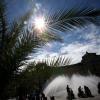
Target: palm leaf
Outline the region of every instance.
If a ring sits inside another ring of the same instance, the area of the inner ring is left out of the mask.
[[[66,31],[71,30],[77,27],[82,27],[87,24],[92,23],[97,24],[95,25],[100,25],[100,23],[98,19],[99,16],[100,18],[100,10],[96,9],[92,9],[88,8],[82,9],[80,7],[80,10],[74,8],[70,10],[66,9],[68,10],[64,9],[66,10],[57,10],[59,11],[53,14],[49,14],[46,16],[46,20],[48,23],[48,28],[53,31],[55,32],[58,31],[56,32],[60,31],[62,32]]]
[[[2,50],[4,43],[3,43],[5,40],[5,36],[7,32],[7,29],[8,25],[6,24],[8,24],[6,19],[6,15],[5,11],[6,7],[5,3],[0,1],[0,53],[2,53],[1,50],[2,52],[1,48]]]
[[[52,58],[50,65],[50,66],[55,67],[59,67],[69,65],[71,63],[71,59],[69,58],[64,57],[60,56],[58,57],[56,57]]]
[[[69,65],[71,62],[71,58],[60,56],[56,57],[54,57],[46,59],[41,59],[43,60],[36,63],[38,64],[40,62],[40,63],[44,63],[48,65],[50,67],[59,67]],[[31,62],[28,66],[32,64]]]

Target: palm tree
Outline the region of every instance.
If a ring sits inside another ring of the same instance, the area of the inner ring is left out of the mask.
[[[5,3],[0,1],[0,100],[6,99],[5,98],[5,94],[8,83],[14,78],[14,76],[17,72],[20,66],[22,66],[24,61],[27,60],[27,57],[29,53],[34,52],[34,53],[36,52],[36,48],[39,48],[47,42],[47,39],[46,41],[42,39],[41,41],[38,37],[37,38],[33,31],[33,35],[32,33],[31,35],[28,29],[25,29],[24,21],[27,21],[29,18],[31,14],[31,12],[30,11],[25,14],[25,15],[21,17],[16,21],[12,22],[14,23],[8,24],[6,18],[7,20],[6,16],[7,18],[6,14],[6,10]],[[51,41],[51,36],[50,39]],[[48,39],[49,41],[49,38]]]
[[[32,52],[36,52],[36,48],[38,48],[42,45],[49,40],[53,39],[57,39],[55,34],[52,33],[56,33],[60,31],[62,32],[75,27],[79,27],[87,24],[87,22],[92,22],[96,24],[98,24],[98,17],[100,14],[100,10],[85,9],[79,10],[75,9],[67,10],[61,10],[56,13],[52,15],[47,16],[46,20],[48,23],[48,29],[46,33],[50,33],[49,34],[45,34],[44,38],[49,38],[44,41],[40,39],[33,34],[29,34],[31,33],[26,29],[26,31],[24,31],[24,21],[28,20],[30,15],[30,12],[29,12],[22,17],[12,23],[12,25],[7,24],[6,15],[5,3],[4,3],[0,1],[0,99],[2,99],[3,100],[5,96],[6,87],[11,79],[15,77],[14,76],[18,70],[18,69],[22,64],[23,61],[25,61],[28,54]]]
[[[30,17],[32,13],[31,12],[31,11],[28,12],[24,15],[19,18],[17,19],[19,20],[14,20],[13,22],[9,24],[7,20],[6,10],[6,6],[4,1],[0,1],[0,99],[2,100],[6,98],[5,93],[7,91],[6,89],[9,83],[15,76],[19,70],[19,67],[25,64],[25,62],[28,58],[27,59],[28,54],[32,52],[35,53],[37,49],[44,45],[50,40],[56,40],[56,36],[52,36],[47,35],[41,39],[34,34],[34,29],[32,33],[31,34],[27,27],[26,29],[25,26],[24,22],[29,20]],[[45,39],[46,38],[48,39]]]
[[[39,41],[34,37],[34,35],[29,34],[28,30],[26,35],[25,33],[21,34],[23,32],[22,30],[24,26],[23,22],[25,21],[23,20],[27,20],[30,14],[28,13],[22,18],[18,21],[14,21],[12,25],[10,27],[9,24],[7,22],[5,12],[5,6],[3,2],[0,2],[0,82],[1,80],[0,85],[0,99],[4,100],[3,99],[3,96],[5,96],[4,92],[5,92],[6,87],[10,80],[13,76],[13,75],[17,70],[21,63],[20,62],[24,60],[25,60],[25,58],[33,49],[33,47],[39,47],[40,45]]]

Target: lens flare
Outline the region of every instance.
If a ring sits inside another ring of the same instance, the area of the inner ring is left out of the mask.
[[[46,25],[45,18],[43,17],[36,17],[34,20],[34,25],[35,27],[33,28],[37,29],[35,30],[41,33],[45,31],[46,29]]]

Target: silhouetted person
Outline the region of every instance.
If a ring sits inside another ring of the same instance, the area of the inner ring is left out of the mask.
[[[98,92],[100,95],[100,81],[98,84]]]
[[[70,90],[72,99],[75,99],[75,96],[72,89]]]
[[[66,87],[68,95],[67,98],[69,100],[75,99],[74,92],[73,94],[72,88],[71,90],[67,84],[67,89]]]
[[[85,94],[87,97],[94,97],[91,92],[89,88],[86,86],[84,86]]]
[[[71,100],[71,95],[69,86],[67,84],[67,88],[66,89],[68,94],[67,99],[70,100]]]
[[[44,93],[41,93],[41,95],[42,99],[40,100],[47,100],[47,96],[46,98]]]
[[[78,97],[82,98],[86,98],[86,96],[84,92],[81,87],[82,86],[79,86],[78,91]]]
[[[40,93],[40,100],[43,100],[42,93]]]
[[[32,94],[29,94],[28,99],[28,100],[32,100]]]
[[[31,95],[31,100],[35,100],[36,96],[36,94],[34,90],[33,93]]]
[[[55,100],[54,96],[52,96],[51,98],[50,96],[50,100]]]
[[[26,89],[24,87],[20,86],[18,89],[18,96],[19,96],[18,100],[26,100]]]
[[[67,93],[71,92],[70,91],[70,89],[68,85],[67,84],[67,88],[65,89],[67,89]]]
[[[35,92],[35,100],[40,100],[40,93],[37,89]]]

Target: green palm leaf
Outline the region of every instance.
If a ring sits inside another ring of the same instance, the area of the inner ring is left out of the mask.
[[[21,62],[27,59],[28,54],[32,52],[34,52],[35,53],[37,49],[38,48],[44,45],[46,42],[35,36],[34,31],[33,34],[29,34],[31,33],[26,29],[25,30],[25,26],[24,21],[27,21],[29,18],[31,14],[30,12],[27,13],[16,21],[13,22],[12,25],[10,25],[7,23],[5,11],[5,7],[0,0],[0,81],[1,79],[0,86],[0,99],[3,100],[3,96],[4,98],[5,96],[3,93],[7,92],[5,90],[5,89],[12,77],[14,77],[15,73],[17,70],[22,64]],[[2,90],[2,93],[1,92]]]

